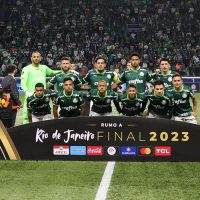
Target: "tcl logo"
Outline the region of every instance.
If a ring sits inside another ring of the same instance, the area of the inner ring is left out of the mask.
[[[155,149],[155,156],[171,156],[171,147],[169,146],[156,146]]]

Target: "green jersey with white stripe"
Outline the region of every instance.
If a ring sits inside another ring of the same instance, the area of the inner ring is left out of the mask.
[[[81,95],[75,90],[74,90],[71,95],[67,95],[63,90],[62,96],[60,93],[56,101],[55,105],[60,106],[60,111],[59,113],[60,117],[73,117],[80,116],[80,111],[81,107],[84,103],[84,101]]]
[[[82,80],[81,79],[82,84],[86,83],[90,83],[88,84],[91,85],[91,90],[97,90],[98,88],[98,82],[101,80],[105,80],[107,84],[108,88],[108,90],[111,90],[111,86],[112,82],[118,82],[118,77],[113,73],[115,72],[107,71],[106,70],[101,73],[96,70],[92,69],[94,70],[90,70]]]
[[[49,90],[47,89],[43,91],[45,92],[44,93],[42,97],[37,97],[35,93],[30,97],[27,98],[27,106],[28,110],[31,110],[33,115],[40,116],[48,114],[51,114],[50,100],[52,100],[54,104],[56,97],[57,99],[57,92],[53,90]]]
[[[169,71],[166,75],[162,73],[157,74],[155,73],[152,74],[152,79],[156,81],[160,80],[164,82],[165,90],[166,88],[168,89],[172,89],[173,87],[172,80],[172,76],[178,73],[171,71]]]
[[[130,84],[132,84],[136,85],[138,94],[139,93],[144,93],[145,91],[147,82],[149,82],[151,81],[151,77],[147,70],[145,69],[141,69],[139,66],[139,68],[135,70],[136,69],[127,70],[122,73],[119,79],[121,83],[126,83],[127,88]]]
[[[153,92],[149,94],[146,94],[147,98],[149,101],[148,109],[150,113],[160,116],[163,118],[168,118],[170,119],[172,115],[173,109],[173,95],[170,93],[166,91],[165,90],[162,96],[158,96]]]
[[[172,91],[173,96],[174,100],[174,113],[173,111],[174,116],[184,117],[187,116],[191,116],[191,114],[193,110],[190,104],[190,98],[192,98],[193,100],[194,96],[195,96],[193,91],[188,89],[184,86],[180,91],[178,91],[174,88]]]
[[[108,90],[107,91],[105,96],[104,97],[100,97],[99,95],[99,91],[97,90],[92,90],[87,94],[86,98],[89,100],[92,100],[93,102],[93,104],[91,110],[95,112],[100,114],[112,112],[112,108],[111,104],[112,100],[116,100],[117,98],[117,94],[115,92]]]
[[[76,88],[77,85],[81,85],[81,82],[79,78],[74,72],[70,71],[66,73],[65,74],[62,70],[61,72],[57,74],[49,80],[48,84],[53,85],[54,85],[56,84],[56,88],[59,94],[62,94],[63,90],[63,82],[64,78],[71,78]]]

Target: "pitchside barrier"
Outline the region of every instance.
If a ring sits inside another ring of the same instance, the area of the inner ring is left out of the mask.
[[[183,79],[184,83],[190,87],[194,92],[200,92],[200,77],[183,77]],[[24,92],[21,87],[20,77],[16,77],[18,90],[20,94],[24,94]],[[0,77],[0,85],[1,83],[1,82],[3,78],[4,77]],[[50,79],[51,78],[47,78],[46,81],[48,82]]]
[[[33,123],[19,126],[13,128],[5,129],[0,121],[0,159],[11,160],[64,160],[68,161],[72,160],[89,161],[176,161],[200,161],[200,126],[183,122],[177,122],[172,120],[158,119],[152,119],[136,117],[86,117],[66,118]]]

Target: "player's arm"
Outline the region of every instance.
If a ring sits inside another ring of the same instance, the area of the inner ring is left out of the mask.
[[[80,112],[80,116],[83,116],[85,111],[85,100],[83,98],[82,94],[78,94],[81,96],[79,96],[80,104],[80,110],[79,108]]]
[[[56,75],[52,77],[47,83],[46,88],[48,89],[52,87],[56,84]]]
[[[58,73],[60,73],[60,70],[53,70],[46,66],[46,75],[48,76],[52,76]]]
[[[193,110],[192,115],[195,117],[197,117],[197,99],[195,95],[194,95],[192,99],[193,105]]]
[[[28,72],[27,68],[23,68],[22,71],[21,76],[20,80],[21,78],[21,86],[22,88],[25,92],[28,91],[27,84],[28,76]]]
[[[54,119],[58,119],[58,106],[57,105],[53,105],[53,111]]]
[[[118,112],[118,113],[122,113],[122,109],[120,105],[120,94],[116,95],[116,96],[113,101],[114,104]]]
[[[29,110],[28,108],[28,119],[31,124],[32,121],[32,110]]]
[[[31,100],[30,98],[27,98],[27,107],[28,115],[28,119],[31,124],[32,121],[32,113]]]

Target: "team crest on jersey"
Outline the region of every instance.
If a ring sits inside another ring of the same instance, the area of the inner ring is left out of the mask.
[[[169,77],[168,80],[170,82],[172,82],[172,77]]]
[[[77,103],[78,101],[78,99],[77,98],[73,98],[73,103]]]
[[[46,102],[50,102],[48,101],[50,100],[47,96],[45,100]]]
[[[166,100],[162,100],[161,103],[162,105],[166,105],[167,101]]]
[[[187,93],[183,93],[182,96],[183,98],[187,98]]]
[[[144,76],[144,72],[140,72],[140,76]]]
[[[111,75],[109,73],[107,76],[108,79],[111,79]]]
[[[138,101],[135,105],[136,105],[137,107],[141,105],[140,104]]]
[[[110,103],[111,101],[112,100],[108,99],[107,98],[106,103]]]

